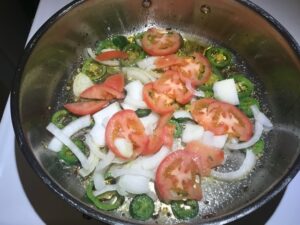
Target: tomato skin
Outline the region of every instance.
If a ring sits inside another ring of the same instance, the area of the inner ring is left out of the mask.
[[[240,141],[247,141],[252,137],[253,133],[253,125],[248,117],[241,111],[236,107],[230,104],[226,103],[216,100],[208,98],[203,98],[192,103],[191,108],[191,114],[195,121],[206,129],[212,132],[217,135],[228,134],[235,137],[239,138]]]
[[[112,88],[107,86],[103,83],[99,84],[95,84],[92,86],[83,91],[80,95],[81,98],[94,99],[105,100],[109,100],[116,99],[114,98],[120,99],[124,98],[124,93],[119,92]]]
[[[224,151],[220,149],[214,147],[208,146],[197,141],[192,141],[187,144],[184,150],[194,154],[193,159],[196,163],[199,169],[201,176],[209,176],[211,171],[211,168],[213,168],[222,164],[224,160]]]
[[[186,65],[181,67],[178,67],[178,72],[179,70],[181,80],[185,83],[189,81],[194,86],[198,86],[208,81],[211,75],[211,66],[208,60],[200,53],[194,53],[193,58],[190,58],[186,59]]]
[[[177,107],[177,105],[174,99],[171,98],[165,94],[157,92],[154,88],[154,84],[155,83],[151,82],[143,86],[143,99],[149,108],[153,111],[159,114],[164,114],[175,111],[175,110]]]
[[[122,110],[113,115],[109,121],[106,127],[105,133],[105,137],[106,143],[109,149],[117,156],[123,159],[129,159],[123,156],[116,147],[114,142],[116,138],[124,138],[131,141],[133,145],[133,149],[134,153],[130,159],[137,157],[147,146],[148,142],[148,138],[146,134],[145,135],[145,130],[143,125],[133,110]]]
[[[157,172],[156,170],[155,185],[156,191],[160,200],[164,202],[168,203],[172,200],[181,200],[185,199],[202,200],[202,193],[200,183],[197,182],[198,168],[196,164],[193,160],[193,154],[187,151],[183,150],[178,150],[171,153],[165,157],[158,167]]]
[[[167,147],[171,148],[173,144],[173,136],[174,128],[173,126],[168,124],[168,122],[172,116],[172,113],[169,113],[162,116],[161,116],[153,133],[149,138],[149,141],[147,147],[142,153],[142,155],[150,155],[154,154],[159,151],[162,146],[164,145]]]
[[[76,115],[82,116],[85,115],[92,114],[100,110],[105,107],[108,103],[108,101],[90,101],[86,102],[82,102],[68,103],[63,106],[70,112]]]
[[[144,51],[150,55],[155,56],[163,56],[171,54],[176,53],[179,48],[180,48],[182,41],[182,39],[179,33],[172,31],[167,31],[155,28],[149,28],[144,34],[142,40],[142,47]]]
[[[111,75],[104,81],[104,85],[117,91],[121,93],[124,91],[125,81],[125,79],[124,74],[120,73],[112,75]]]
[[[167,95],[171,98],[176,100],[178,103],[183,104],[187,104],[192,99],[193,95],[193,93],[188,89],[186,87],[185,83],[183,83],[180,79],[179,75],[176,71],[168,70],[158,79],[158,80],[154,82],[154,89],[160,93],[166,94]]]
[[[104,61],[114,59],[124,59],[128,58],[128,54],[125,52],[117,50],[111,50],[113,51],[109,51],[103,52],[97,55],[96,58],[97,61]]]

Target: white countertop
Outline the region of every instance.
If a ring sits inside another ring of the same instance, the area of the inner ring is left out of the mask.
[[[12,224],[16,225],[23,224],[40,225],[45,223],[32,206],[24,191],[19,175],[17,162],[21,160],[16,158],[15,145],[15,139],[10,116],[10,107],[9,98],[0,126],[0,141],[1,145],[0,156],[0,224],[8,225]],[[259,5],[277,19],[294,37],[300,43],[300,28],[299,17],[300,7],[299,0],[289,0],[285,1],[279,0],[253,0],[253,2]],[[298,189],[300,189],[300,172],[289,185],[280,204],[273,215],[267,223],[269,225],[295,225],[300,223],[298,221],[300,209]],[[45,21],[54,13],[66,4],[71,0],[40,0],[39,6],[29,35],[29,39]],[[58,210],[56,209],[46,209],[49,210]],[[38,178],[32,177],[33,180]]]

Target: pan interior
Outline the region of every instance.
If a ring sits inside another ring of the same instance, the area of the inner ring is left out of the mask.
[[[204,43],[212,42],[231,49],[241,61],[244,71],[256,85],[256,94],[263,104],[264,111],[271,117],[274,124],[274,129],[266,135],[267,143],[265,154],[261,159],[254,171],[248,179],[233,183],[217,182],[211,179],[204,179],[203,184],[205,199],[200,204],[201,212],[199,217],[186,223],[196,223],[214,221],[237,212],[260,199],[274,188],[290,172],[299,156],[299,147],[300,107],[298,103],[300,99],[300,69],[299,56],[285,38],[266,20],[246,6],[236,1],[220,0],[183,1],[179,0],[151,1],[150,7],[144,7],[141,0],[113,0],[109,1],[99,0],[84,1],[54,20],[51,25],[36,42],[20,77],[20,87],[18,95],[18,115],[25,138],[24,143],[30,147],[25,150],[33,154],[36,160],[46,174],[62,189],[84,205],[92,207],[85,197],[81,182],[74,172],[63,167],[54,153],[46,150],[45,144],[52,138],[45,128],[49,122],[52,114],[63,102],[65,90],[68,86],[86,47],[93,47],[97,41],[115,34],[130,34],[144,30],[150,26],[170,27],[179,31],[187,36],[198,37]],[[87,211],[93,216],[100,219],[108,215],[128,223],[135,222],[117,213]],[[167,217],[161,217],[156,221],[162,224],[175,222]],[[237,156],[234,161],[239,161]]]

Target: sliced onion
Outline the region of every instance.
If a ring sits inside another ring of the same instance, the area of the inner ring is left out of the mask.
[[[139,108],[142,109],[147,109],[148,107],[145,102],[141,100],[137,100],[130,97],[131,96],[126,96],[124,100],[124,103],[134,108],[139,109]]]
[[[117,168],[110,171],[112,176],[116,178],[121,176],[128,175],[132,175],[145,177],[150,179],[154,179],[154,175],[155,176],[153,171],[143,169],[129,168],[123,168],[125,167],[118,169]]]
[[[142,69],[147,70],[151,70],[156,69],[155,62],[158,57],[152,56],[150,57],[148,57],[137,62],[137,66]]]
[[[159,119],[159,118],[158,114],[157,114],[153,112],[151,112],[148,116],[140,118],[140,120],[144,126],[146,134],[149,135],[153,134],[153,132],[157,125],[157,123]]]
[[[108,152],[105,156],[98,164],[96,168],[96,171],[100,171],[104,169],[109,166],[112,162],[114,160],[115,156],[112,152],[113,151],[108,151]]]
[[[91,152],[100,159],[102,159],[106,157],[106,154],[101,151],[100,148],[96,145],[92,139],[91,135],[87,134],[86,137],[85,141],[87,145]]]
[[[123,67],[122,70],[126,75],[128,79],[138,80],[142,82],[143,84],[156,80],[156,78],[153,73],[153,72],[146,71],[146,70],[135,67]]]
[[[96,121],[93,127],[90,131],[90,133],[89,133],[92,138],[93,142],[98,146],[102,146],[101,147],[105,146],[106,142],[105,144],[105,127],[101,124],[100,124],[97,122]]]
[[[91,151],[90,150],[90,154],[87,161],[89,167],[88,169],[82,168],[79,170],[79,174],[83,177],[85,177],[89,175],[89,174],[93,172],[97,165],[99,161],[99,158]]]
[[[230,143],[226,144],[226,147],[230,148],[228,149],[236,150],[248,148],[255,144],[260,138],[263,132],[263,125],[256,121],[255,123],[255,127],[254,134],[251,138],[251,139],[245,142],[239,143]]]
[[[195,90],[193,86],[192,88],[191,82],[188,80],[186,83],[186,87],[189,91],[193,93],[194,96],[199,97],[205,97],[205,93],[203,91],[199,90]]]
[[[213,177],[220,180],[226,181],[230,181],[242,179],[248,175],[251,172],[254,167],[256,163],[256,157],[252,150],[248,149],[246,153],[246,156],[242,164],[238,170],[230,172],[224,173],[213,170],[212,169],[211,176]]]
[[[92,195],[97,196],[109,191],[115,191],[119,188],[118,187],[117,185],[106,185],[106,186],[101,189],[102,190],[97,190],[92,193],[94,194]]]
[[[254,116],[255,120],[261,124],[266,128],[268,129],[272,129],[273,128],[273,124],[272,123],[266,116],[266,115],[261,112],[256,105],[252,105],[251,108],[252,111]]]
[[[146,170],[156,170],[156,169],[162,160],[168,155],[170,151],[167,147],[163,146],[162,146],[160,150],[156,153],[155,154],[150,156],[146,156],[140,157],[142,168]]]
[[[87,48],[87,52],[91,58],[95,60],[96,59],[96,55],[95,54],[91,48]]]
[[[183,110],[178,110],[174,112],[173,115],[175,119],[182,118],[186,118],[193,119],[190,112]]]
[[[123,175],[125,176],[121,176],[118,182],[118,185],[123,188],[126,192],[134,194],[140,194],[147,193],[150,191],[149,186],[149,178],[146,178],[142,176],[130,175]]]
[[[215,135],[211,132],[209,131],[205,131],[203,135],[201,140],[203,144],[204,144],[218,148],[223,148],[227,140],[228,135],[227,134],[223,135]]]
[[[188,143],[188,142],[201,140],[202,137],[204,133],[204,129],[203,127],[198,125],[199,124],[186,123],[182,135],[182,140],[184,143]]]
[[[238,105],[239,103],[238,93],[236,87],[236,85],[234,79],[230,78],[232,79],[227,79],[215,82],[213,86],[213,89],[215,98],[221,101],[226,102],[233,105]]]
[[[96,169],[94,173],[93,178],[95,188],[98,192],[98,190],[100,191],[104,188],[106,184],[105,183],[104,174],[104,170],[98,170]]]
[[[79,97],[82,92],[88,88],[94,85],[92,81],[88,76],[81,72],[80,73],[76,75],[74,80],[73,83],[73,92],[75,96]]]
[[[78,159],[80,162],[83,168],[88,169],[89,169],[89,165],[86,157],[78,147],[71,141],[67,135],[66,135],[58,128],[52,123],[51,123],[45,128],[50,132],[58,139],[69,148]]]
[[[90,115],[86,115],[86,116],[81,117],[71,122],[62,129],[62,131],[67,137],[71,137],[72,135],[76,133],[82,129],[87,127],[90,126],[91,122],[91,118]],[[60,151],[63,146],[63,142],[59,141],[55,136],[50,142],[48,145],[48,149],[56,152]]]

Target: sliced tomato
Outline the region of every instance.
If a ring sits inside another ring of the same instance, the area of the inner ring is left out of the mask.
[[[211,75],[211,66],[209,62],[202,54],[198,53],[194,53],[193,57],[190,57],[186,59],[186,64],[183,66],[177,67],[178,72],[180,73],[180,77],[182,81],[186,83],[186,82],[190,81],[193,86],[197,86],[203,84],[208,81]]]
[[[103,61],[115,59],[124,59],[128,58],[128,54],[125,52],[117,50],[113,50],[109,51],[103,52],[97,55],[96,58],[97,61]]]
[[[175,110],[178,106],[175,101],[175,100],[171,98],[167,95],[162,93],[157,92],[154,88],[154,84],[155,83],[151,82],[144,85],[143,90],[143,99],[149,108],[155,112],[159,114],[164,114],[175,111]]]
[[[92,86],[88,88],[80,94],[80,97],[90,99],[111,100],[116,98],[119,99],[125,98],[124,97],[124,93],[118,91],[102,83],[100,84],[95,84]]]
[[[199,169],[201,176],[209,176],[211,171],[211,168],[218,166],[222,164],[224,160],[224,151],[220,149],[205,145],[197,141],[191,141],[193,142],[188,143],[185,148],[184,150],[188,151],[194,154],[193,159],[196,163],[199,168]]]
[[[193,93],[188,89],[186,87],[185,83],[182,82],[179,76],[178,72],[171,70],[167,70],[158,80],[154,82],[154,88],[157,92],[165,94],[171,98],[175,99],[178,103],[182,104],[186,104],[192,99],[193,95]]]
[[[160,29],[154,28],[149,28],[144,34],[142,40],[142,47],[144,51],[150,55],[155,56],[162,56],[171,54],[176,53],[179,48],[180,48],[182,41],[180,34],[174,31],[168,31]]]
[[[177,56],[176,54],[172,54],[170,55],[162,56],[157,58],[154,63],[157,70],[158,69],[164,69],[168,68],[172,66],[182,66],[186,65],[186,63],[185,58]]]
[[[233,105],[212,99],[208,98],[203,98],[192,103],[191,108],[191,112],[193,117],[195,121],[206,129],[212,132],[217,135],[228,134],[234,137],[238,138],[242,141],[247,141],[252,137],[253,133],[253,125],[248,117],[241,111]]]
[[[168,122],[172,116],[172,113],[168,113],[162,116],[161,116],[153,133],[149,138],[149,141],[147,146],[142,153],[142,155],[150,155],[155,153],[160,150],[160,148],[164,145],[170,148],[172,148],[171,147],[173,143],[173,139],[174,127],[170,124],[168,124]]]
[[[63,106],[70,112],[76,115],[82,116],[83,115],[93,114],[94,113],[105,107],[108,103],[108,101],[87,101],[89,102],[84,102],[68,103]]]
[[[113,115],[109,121],[106,128],[105,134],[105,138],[108,148],[117,156],[124,159],[128,159],[123,155],[115,145],[116,138],[123,138],[130,141],[133,145],[133,149],[134,153],[130,158],[134,158],[140,154],[147,146],[148,142],[148,138],[146,134],[145,135],[145,130],[143,125],[133,110],[122,110]]]
[[[125,80],[124,75],[125,74],[119,73],[117,74],[115,74],[110,76],[104,81],[104,85],[106,85],[106,86],[115,90],[121,93],[124,91]]]
[[[201,200],[202,197],[202,193],[200,184],[200,180],[198,176],[198,167],[193,159],[193,154],[187,151],[183,150],[178,150],[167,155],[160,164],[156,172],[155,182],[155,186],[159,199],[164,202],[168,203],[172,200],[181,200],[186,199]]]

